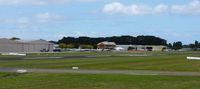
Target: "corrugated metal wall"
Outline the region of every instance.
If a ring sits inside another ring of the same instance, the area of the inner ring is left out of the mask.
[[[41,52],[42,50],[45,51],[43,50],[50,52],[54,51],[53,50],[53,44],[46,41],[40,40],[28,42],[21,42],[5,39],[0,39],[0,52]]]

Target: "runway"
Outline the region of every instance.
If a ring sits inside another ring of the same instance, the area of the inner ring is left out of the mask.
[[[17,71],[22,70],[26,70],[27,73],[70,73],[85,74],[118,74],[133,75],[154,75],[152,76],[160,75],[164,75],[179,76],[200,76],[200,72],[178,72],[162,71],[158,71],[142,70],[80,70],[64,69],[34,69],[18,68],[0,68],[0,72],[4,72],[17,73]]]

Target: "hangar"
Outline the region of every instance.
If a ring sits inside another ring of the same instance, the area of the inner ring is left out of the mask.
[[[124,49],[123,51],[164,51],[168,48],[166,46],[160,45],[117,45],[117,47],[120,47]]]
[[[54,44],[44,40],[38,40],[30,41],[16,40],[12,40],[4,38],[3,38],[1,39],[0,40],[0,53],[9,52],[52,52],[53,50]]]

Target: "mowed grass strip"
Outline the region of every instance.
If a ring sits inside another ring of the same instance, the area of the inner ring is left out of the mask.
[[[0,61],[0,67],[11,68],[38,68],[57,69],[71,69],[71,67],[76,66],[81,68],[79,69],[83,69],[102,70],[149,70],[168,71],[196,71],[196,72],[200,71],[200,61],[190,61],[186,60],[186,57],[189,56],[200,56],[197,54],[188,54],[190,55],[182,54],[171,54],[169,55],[152,56],[144,57],[122,57],[118,56],[110,57],[90,58],[82,58],[62,59],[49,59],[41,60],[43,59],[31,60],[15,60],[5,61],[7,60]]]
[[[41,73],[17,74],[1,73],[0,73],[0,89],[199,89],[200,85],[200,79],[199,77],[185,76],[144,76],[146,75],[139,76],[133,75],[135,76],[127,75],[105,75],[85,74],[61,74]]]

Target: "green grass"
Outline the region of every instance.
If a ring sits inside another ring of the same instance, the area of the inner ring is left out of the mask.
[[[104,55],[110,55],[125,54],[130,54],[130,52],[91,52],[87,51],[89,52],[67,52],[53,53],[30,53],[27,55],[31,57],[38,56],[98,56],[101,55],[99,56]],[[145,52],[133,52],[139,54],[143,53]]]
[[[199,89],[200,85],[200,79],[199,77],[175,76],[147,76],[141,75],[143,76],[120,75],[99,75],[79,74],[60,74],[40,73],[34,73],[24,74],[20,75],[18,74],[0,73],[0,89]]]
[[[155,53],[157,54],[156,56],[144,57],[121,57],[115,55],[119,54],[131,54],[129,53],[62,53],[54,54],[54,56],[72,55],[76,56],[77,55],[96,55],[111,54],[116,56],[112,57],[92,58],[87,58],[67,59],[61,59],[37,60],[24,60],[0,61],[0,67],[19,68],[39,68],[58,69],[71,69],[71,67],[76,66],[80,67],[80,69],[85,69],[104,70],[150,70],[169,71],[200,71],[200,61],[194,61],[196,60],[190,61],[186,60],[186,57],[189,56],[200,56],[199,53],[192,53],[194,52],[188,53],[183,53],[185,52],[181,53],[172,53],[168,54],[160,53]],[[34,55],[38,55],[36,54],[32,54],[32,56]],[[41,55],[45,55],[47,54],[43,54]],[[49,54],[48,54],[49,56],[51,55]]]
[[[126,54],[124,55],[131,54],[129,55],[134,54],[146,54],[161,55],[167,55],[165,54],[170,55],[186,55],[190,54],[188,55],[198,54],[196,55],[200,54],[200,52],[192,52],[194,51],[188,52],[141,52],[137,51],[139,52],[135,51],[137,52],[69,52],[53,53],[30,53],[26,54],[29,56],[27,57],[43,56],[100,56],[109,55],[114,56],[121,55]]]
[[[200,77],[190,76],[164,76],[156,75],[158,76],[138,75],[134,75],[102,74],[80,74],[58,73],[60,74],[54,73],[29,73],[25,74],[5,73],[0,73],[0,89],[199,89],[200,85]],[[171,71],[193,71],[200,72],[200,61],[196,60],[190,61],[186,60],[186,56],[200,56],[200,52],[179,52],[171,53],[151,52],[147,52],[147,54],[152,54],[155,56],[143,57],[130,57],[126,56],[122,57],[116,55],[123,54],[144,54],[139,52],[137,53],[128,53],[130,52],[122,53],[109,53],[111,52],[97,53],[77,52],[75,53],[61,53],[51,54],[47,53],[39,54],[30,54],[26,57],[47,56],[90,56],[113,55],[112,57],[92,58],[87,58],[65,59],[50,59],[46,60],[42,59],[34,60],[0,60],[0,68],[4,67],[5,68],[37,68],[60,69],[71,69],[72,66],[78,66],[82,69],[107,70],[148,70]],[[14,56],[0,56],[1,58],[16,57]]]

